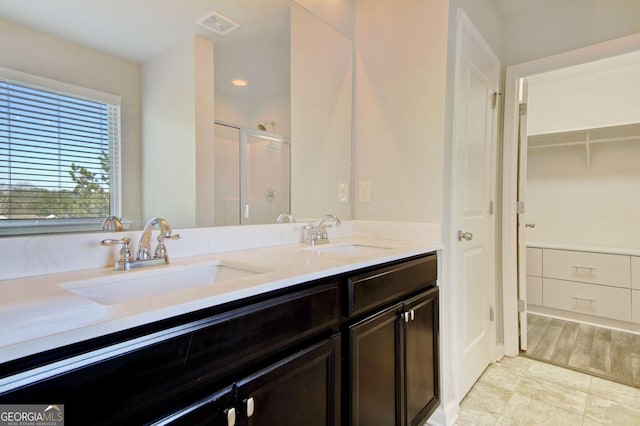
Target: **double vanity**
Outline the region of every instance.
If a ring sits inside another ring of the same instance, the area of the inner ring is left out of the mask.
[[[169,265],[125,271],[101,268],[0,281],[0,295],[6,308],[0,315],[3,330],[0,339],[0,404],[63,403],[68,423],[115,424],[310,425],[422,425],[439,404],[437,246],[388,240],[350,238],[319,245],[292,244],[172,259]]]

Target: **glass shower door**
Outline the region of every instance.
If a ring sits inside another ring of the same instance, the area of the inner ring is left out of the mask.
[[[245,172],[241,173],[241,203],[242,211],[241,224],[260,224],[275,223],[279,213],[290,213],[290,144],[285,138],[265,134],[257,131],[243,130],[243,142],[241,146],[241,169]]]

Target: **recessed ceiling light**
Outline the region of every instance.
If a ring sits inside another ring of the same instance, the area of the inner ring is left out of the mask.
[[[241,79],[234,79],[233,78],[232,83],[234,86],[242,87],[247,85],[249,83],[245,80]]]

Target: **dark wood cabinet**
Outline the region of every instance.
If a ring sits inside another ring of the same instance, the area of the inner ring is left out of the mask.
[[[404,307],[405,317],[408,312],[408,321],[404,321],[404,364],[405,402],[406,424],[414,426],[421,423],[432,413],[439,403],[439,379],[438,344],[439,292],[438,288],[434,288],[406,302]]]
[[[414,425],[425,421],[439,403],[438,362],[438,317],[437,256],[431,254],[366,268],[262,295],[132,329],[13,361],[0,366],[0,404],[64,404],[68,424],[146,424],[263,426]]]
[[[355,426],[395,425],[399,426],[419,424],[427,419],[439,404],[438,351],[438,298],[439,290],[435,285],[436,274],[434,258],[424,258],[354,277],[349,280],[351,300],[349,305],[355,318],[346,327],[348,346],[345,350],[349,358],[346,383],[350,392],[349,405],[343,423]],[[369,285],[380,294],[394,294],[393,303],[384,303],[390,299],[384,296],[377,301],[365,292]],[[367,305],[370,310],[364,316],[355,314],[367,312]],[[416,282],[424,284],[416,288]],[[415,288],[423,290],[416,294]],[[384,287],[386,281],[389,287]]]
[[[328,340],[306,349],[244,379],[237,383],[239,398],[242,404],[240,409],[241,417],[239,425],[260,426],[300,426],[338,426],[340,410],[340,343],[339,334]]]
[[[33,370],[32,380],[28,373],[10,389],[0,388],[0,404],[53,403],[64,404],[66,417],[70,424],[81,423],[90,418],[92,424],[140,424],[183,408],[228,384],[237,374],[255,371],[278,357],[333,334],[339,330],[339,298],[338,283],[333,281],[247,305],[209,317],[152,333],[126,342],[86,351],[66,360]],[[46,368],[47,374],[37,373]],[[98,418],[93,415],[97,412],[102,413]]]
[[[400,358],[400,323],[398,319],[402,305],[396,305],[380,313],[376,313],[348,327],[349,338],[350,360],[349,377],[350,403],[349,424],[362,426],[371,425],[397,425],[400,411],[400,402],[397,381]]]
[[[214,393],[153,423],[154,426],[166,425],[257,426],[303,426],[339,426],[340,401],[340,343],[339,334],[300,351],[246,377],[220,391]]]

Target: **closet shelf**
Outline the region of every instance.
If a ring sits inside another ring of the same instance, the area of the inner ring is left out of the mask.
[[[542,134],[528,135],[527,142],[528,149],[541,149],[574,146],[584,146],[586,158],[587,168],[591,167],[591,145],[603,143],[607,143],[631,141],[640,141],[640,123],[628,124],[568,131]]]

